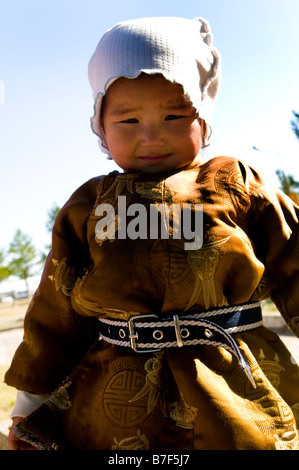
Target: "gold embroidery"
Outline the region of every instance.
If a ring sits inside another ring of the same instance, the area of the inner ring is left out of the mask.
[[[273,443],[276,449],[297,449],[299,443],[294,416],[289,406],[283,400],[259,367],[251,362],[247,356],[247,361],[251,366],[251,371],[258,388],[254,390],[249,384],[247,379],[237,367],[231,377],[230,386],[235,393],[235,399],[238,403],[239,410],[252,426],[255,426],[263,435],[268,437]],[[274,374],[274,380],[277,381],[277,369]]]
[[[112,445],[112,450],[149,450],[149,444],[148,440],[144,434],[141,435],[141,431],[139,430],[138,429],[136,436],[131,437],[123,439],[118,442],[117,438],[114,437],[113,440],[115,443],[115,445]]]
[[[131,401],[131,398],[136,396],[145,383],[146,378],[145,367],[146,358],[134,355],[130,356],[119,356],[109,364],[109,369],[106,374],[102,374],[95,387],[91,401],[91,417],[94,425],[107,442],[113,439],[115,446],[140,445],[145,442],[145,439],[151,442],[164,425],[166,419],[161,412],[160,407],[156,406],[150,414],[147,414],[148,396],[144,395],[135,401]],[[136,430],[140,430],[140,434],[135,435]]]
[[[289,432],[285,432],[282,437],[281,439],[276,434],[275,436],[277,440],[275,443],[275,446],[276,450],[298,450],[299,448],[297,432],[295,431],[291,431]]]
[[[81,294],[81,288],[84,282],[84,278],[82,279],[78,279],[73,290],[71,294],[72,298],[72,304],[75,304],[78,310],[89,316],[90,315],[94,316],[95,313],[102,316],[105,312],[99,304],[95,302],[86,300]]]
[[[293,405],[292,404],[291,408],[295,418],[297,424],[299,427],[299,403],[297,403]]]
[[[287,405],[281,403],[279,395],[275,398],[273,394],[273,398],[275,400],[283,423],[286,420],[288,424],[285,427],[285,432],[280,435],[277,433],[274,434],[275,441],[275,446],[277,450],[298,449],[298,437],[295,422],[293,425],[289,424],[291,414],[290,409]],[[274,360],[266,359],[263,349],[260,349],[259,357],[258,358],[259,364],[265,374],[273,386],[277,389],[281,383],[280,376],[281,372],[286,369],[281,365],[277,354],[274,355]],[[298,418],[299,404],[296,404],[291,407],[295,419],[298,423]]]
[[[161,376],[162,368],[162,360],[164,356],[163,352],[159,353],[156,353],[155,356],[147,361],[144,366],[147,373],[146,378],[146,382],[142,389],[132,398],[128,401],[131,403],[135,402],[144,396],[148,395],[147,406],[147,415],[154,409],[158,402],[160,402],[161,411],[165,417],[166,415],[166,411],[165,394],[167,390],[167,387],[163,380]]]
[[[137,177],[137,175],[131,174],[118,174],[113,181],[112,184],[110,178],[102,180],[103,194],[99,193],[91,215],[89,216],[87,231],[88,235],[94,237],[97,244],[101,247],[105,241],[114,242],[116,234],[120,228],[122,222],[118,212],[118,203],[119,205],[118,197],[126,190],[127,193],[125,197],[125,206],[126,210],[130,202],[131,196],[134,192],[134,181]],[[101,219],[102,221],[103,214],[96,215],[97,207],[105,203],[114,208],[103,217],[108,221],[104,220],[105,225],[100,224],[99,228],[96,227]]]
[[[110,219],[102,228],[101,226],[101,234],[102,238],[97,237],[97,232],[95,229],[95,239],[96,243],[100,246],[102,246],[105,241],[106,243],[107,239],[111,244],[115,239],[115,235],[118,231],[120,223],[120,218],[118,214],[114,214],[114,222],[112,223]],[[104,233],[105,237],[102,237]]]
[[[273,386],[276,388],[279,386],[280,382],[280,373],[285,370],[283,366],[281,365],[278,357],[276,353],[273,360],[266,359],[264,353],[262,349],[260,349],[259,358],[258,357],[259,364],[265,374]]]
[[[106,197],[114,190],[115,190],[115,200],[121,194],[124,188],[126,188],[129,193],[133,193],[133,183],[135,178],[136,180],[137,176],[138,175],[132,174],[119,174],[114,181],[107,191],[101,196],[102,199]]]
[[[46,402],[46,404],[51,410],[56,411],[63,411],[67,410],[72,406],[67,389],[72,383],[70,380],[69,382],[59,388]]]
[[[102,311],[110,318],[115,319],[124,320],[128,321],[132,316],[140,315],[140,313],[138,312],[131,311],[127,312],[122,310],[107,308],[103,308]]]
[[[230,236],[217,242],[213,243],[207,244],[197,251],[189,251],[187,258],[189,264],[195,276],[195,285],[189,302],[185,310],[189,310],[195,302],[202,291],[206,310],[212,306],[217,306],[217,299],[214,278],[220,255],[219,245],[226,243],[231,237]],[[222,305],[226,303],[223,298]]]
[[[176,422],[176,426],[186,429],[193,429],[195,420],[197,415],[197,408],[191,407],[185,402],[182,397],[180,402],[174,402],[169,404],[170,418]]]
[[[135,185],[136,193],[141,195],[141,197],[149,199],[156,201],[164,202],[172,200],[173,191],[170,190],[165,183],[164,179],[163,181],[157,182],[136,182]]]
[[[144,373],[134,368],[125,368],[115,372],[110,378],[105,386],[102,400],[102,404],[97,405],[97,409],[99,405],[103,406],[104,413],[110,423],[117,427],[128,427],[140,425],[146,418],[146,399],[142,400],[137,404],[132,404],[130,398],[142,385],[144,381]],[[125,357],[123,363],[126,359]]]
[[[139,284],[143,288],[148,289],[153,287],[157,293],[161,293],[161,296],[171,300],[178,298],[189,289],[190,283],[192,282],[193,276],[186,262],[186,255],[184,251],[178,247],[173,241],[163,240],[137,240],[134,252],[135,277]]]
[[[76,268],[68,266],[66,262],[66,258],[63,258],[59,263],[58,260],[52,259],[52,263],[53,263],[55,267],[55,271],[53,276],[49,276],[50,280],[54,282],[55,288],[57,292],[60,288],[66,296],[70,296],[70,295],[75,284],[76,278]]]

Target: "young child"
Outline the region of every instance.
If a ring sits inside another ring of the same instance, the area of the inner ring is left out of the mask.
[[[109,29],[99,43],[89,65],[89,75],[95,101],[92,129],[99,137],[102,148],[124,171],[92,179],[75,191],[58,215],[53,231],[52,250],[48,256],[41,282],[25,317],[24,337],[6,374],[5,382],[19,390],[13,417],[14,423],[10,437],[11,449],[23,449],[32,445],[39,449],[178,450],[236,449],[243,450],[298,449],[299,389],[298,367],[279,337],[262,324],[260,301],[271,296],[293,333],[298,334],[299,281],[298,234],[298,209],[288,197],[269,186],[263,178],[243,162],[229,157],[218,157],[205,162],[200,151],[209,141],[212,108],[218,91],[220,76],[220,57],[214,46],[208,23],[204,19],[150,18],[123,22]]]

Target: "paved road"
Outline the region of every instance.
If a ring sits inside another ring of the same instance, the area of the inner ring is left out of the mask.
[[[16,349],[22,340],[23,334],[23,329],[12,329],[0,333],[0,365],[4,365],[9,364]]]

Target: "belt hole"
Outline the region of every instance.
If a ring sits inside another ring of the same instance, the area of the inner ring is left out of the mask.
[[[161,340],[162,339],[164,335],[162,331],[160,330],[155,330],[153,333],[153,335],[154,339],[159,340]]]
[[[208,329],[206,329],[205,328],[204,333],[207,338],[211,338],[213,337],[213,333]]]
[[[189,330],[185,328],[181,329],[181,337],[183,338],[187,338],[190,334]]]
[[[121,337],[122,339],[125,338],[126,334],[124,330],[122,329],[120,329],[119,332],[120,339]]]

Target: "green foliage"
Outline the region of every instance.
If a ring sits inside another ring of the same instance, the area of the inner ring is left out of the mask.
[[[295,178],[291,175],[286,175],[282,170],[278,170],[277,169],[276,174],[280,182],[280,185],[282,190],[285,194],[289,195],[293,192],[296,192],[296,189],[299,188],[299,182],[295,180]]]
[[[5,257],[4,250],[0,250],[0,282],[4,281],[6,279],[10,276],[10,272],[9,267],[4,264],[5,262]]]
[[[294,111],[293,110],[293,114],[295,118],[295,119],[291,121],[291,125],[294,132],[298,139],[299,139],[299,113],[297,113]]]
[[[52,231],[56,217],[59,211],[60,211],[60,207],[55,203],[53,203],[52,207],[48,212],[48,219],[45,225],[48,232],[48,233],[52,233]],[[51,249],[51,244],[47,245],[46,246],[46,252],[41,252],[40,255],[40,259],[39,264],[44,264],[48,253]]]
[[[4,376],[6,371],[8,367],[7,365],[0,365],[0,421],[5,420],[10,420],[10,415],[15,403],[17,390],[15,388],[7,386],[4,382]]]
[[[46,253],[39,253],[40,258],[38,260],[38,253],[33,245],[30,237],[18,229],[15,233],[14,237],[9,246],[7,253],[2,249],[0,249],[0,283],[11,276],[15,276],[25,281],[27,289],[28,291],[28,278],[35,274],[34,269],[35,265],[39,265],[39,272],[40,270],[40,265],[44,263],[46,258]],[[48,217],[47,221],[45,225],[48,232],[52,232],[53,227],[55,220],[60,208],[55,202],[47,213]],[[51,245],[47,245],[46,248],[47,252],[51,250]],[[8,262],[6,258],[10,258]]]
[[[48,212],[48,219],[46,223],[46,228],[49,233],[52,232],[52,231],[56,217],[60,209],[60,208],[55,202],[52,206],[52,207]]]
[[[9,252],[12,256],[12,260],[10,261],[8,266],[11,274],[12,275],[16,276],[25,281],[27,289],[28,291],[28,284],[27,279],[33,275],[33,267],[37,264],[36,259],[37,254],[35,248],[32,243],[31,238],[19,229],[17,229],[14,238],[10,244]]]

